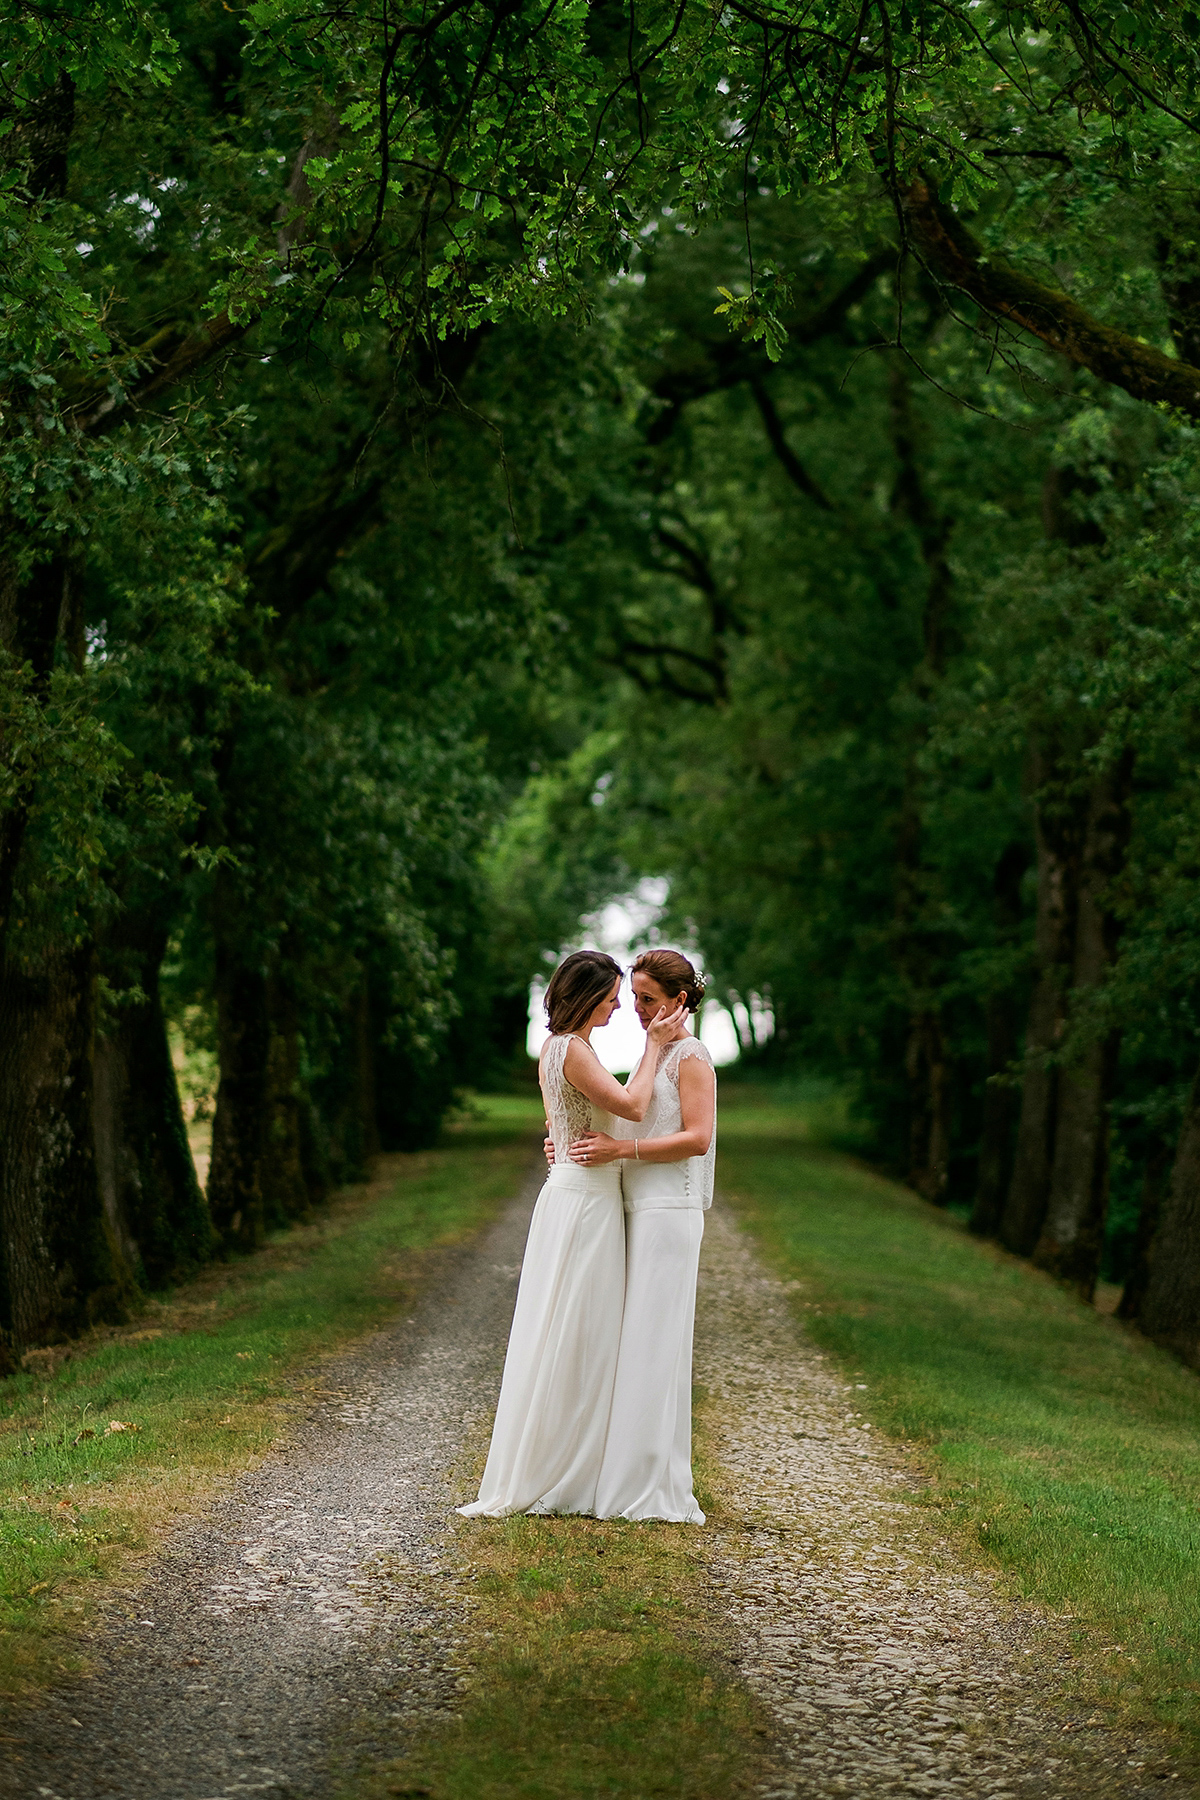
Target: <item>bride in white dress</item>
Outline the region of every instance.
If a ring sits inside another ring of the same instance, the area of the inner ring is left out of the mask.
[[[653,1095],[640,1132],[627,1140],[596,1129],[571,1144],[575,1163],[621,1167],[626,1231],[625,1304],[611,1410],[595,1501],[596,1516],[706,1523],[693,1493],[691,1463],[692,1348],[696,1284],[705,1210],[711,1205],[715,1154],[715,1071],[708,1050],[688,1031],[686,1019],[703,997],[703,986],[689,960],[672,950],[651,950],[636,960],[632,979],[636,1008],[643,1024],[669,1010],[679,1020],[668,1041],[657,1045],[652,1031],[639,1074],[648,1062],[655,1068]]]
[[[649,1021],[647,1054],[626,1086],[605,1071],[590,1044],[591,1031],[606,1025],[619,1005],[620,967],[604,953],[582,950],[565,959],[549,983],[544,1000],[552,1033],[542,1050],[539,1073],[556,1156],[535,1207],[526,1246],[491,1444],[477,1502],[458,1509],[466,1516],[504,1517],[514,1513],[594,1513],[621,1333],[626,1261],[619,1170],[608,1157],[568,1156],[570,1144],[599,1129],[606,1136],[616,1117],[639,1124],[650,1105],[655,1075],[654,1049],[673,1037],[684,1014],[676,1006]]]

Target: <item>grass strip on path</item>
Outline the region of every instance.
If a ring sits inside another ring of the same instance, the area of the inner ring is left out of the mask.
[[[1121,1710],[1180,1726],[1200,1751],[1200,1379],[1118,1321],[1098,1314],[1028,1265],[972,1238],[960,1223],[828,1146],[837,1137],[829,1102],[805,1099],[803,1091],[722,1083],[720,1186],[779,1273],[800,1280],[794,1301],[811,1336],[843,1361],[861,1412],[891,1434],[922,1446],[932,1478],[929,1494],[973,1551],[1000,1565],[1020,1596],[1070,1615],[1100,1692]]]
[[[755,1790],[763,1777],[767,1729],[754,1702],[728,1663],[706,1600],[701,1532],[683,1525],[520,1517],[508,1521],[466,1521],[459,1540],[470,1590],[475,1596],[472,1626],[474,1672],[458,1720],[410,1755],[379,1770],[354,1792],[354,1800],[381,1800],[384,1795],[431,1795],[436,1800],[591,1800],[669,1795],[674,1800],[723,1800]]]
[[[476,1102],[471,1119],[447,1128],[441,1148],[381,1158],[374,1181],[345,1191],[310,1224],[279,1234],[259,1254],[207,1270],[193,1283],[149,1304],[135,1323],[43,1357],[44,1373],[23,1373],[0,1383],[0,1694],[12,1695],[80,1667],[79,1630],[105,1591],[98,1581],[149,1545],[174,1512],[195,1510],[223,1478],[253,1463],[286,1427],[297,1408],[323,1391],[318,1360],[408,1309],[437,1248],[457,1242],[489,1220],[522,1184],[540,1133],[542,1110],[536,1095]]]

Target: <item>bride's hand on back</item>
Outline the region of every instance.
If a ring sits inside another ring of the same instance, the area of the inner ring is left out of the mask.
[[[672,1010],[662,1006],[647,1028],[647,1040],[656,1048],[660,1048],[669,1043],[687,1015],[687,1010],[682,1001]]]
[[[608,1134],[594,1132],[586,1134],[571,1144],[568,1154],[572,1162],[589,1166],[598,1166],[617,1160],[621,1154],[621,1145]]]

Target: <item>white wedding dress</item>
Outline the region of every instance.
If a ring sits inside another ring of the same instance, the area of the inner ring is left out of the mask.
[[[712,1204],[716,1126],[707,1154],[666,1164],[626,1159],[622,1165],[626,1235],[625,1303],[612,1405],[595,1503],[596,1516],[706,1523],[693,1492],[691,1462],[692,1354],[696,1285],[705,1210]],[[671,1042],[660,1052],[652,1099],[642,1126],[629,1128],[641,1139],[666,1136],[683,1130],[678,1081],[682,1062],[696,1056],[712,1068],[710,1053],[694,1036]]]
[[[466,1516],[504,1517],[518,1512],[593,1514],[616,1369],[625,1282],[625,1250],[619,1165],[585,1168],[569,1161],[569,1144],[589,1130],[611,1132],[614,1121],[567,1082],[563,1066],[572,1035],[550,1037],[542,1053],[540,1077],[556,1158],[536,1203],[527,1240],[490,1449],[477,1501],[458,1510]]]

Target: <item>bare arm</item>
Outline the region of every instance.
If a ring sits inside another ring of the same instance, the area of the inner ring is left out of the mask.
[[[573,1039],[568,1047],[564,1063],[564,1073],[567,1080],[597,1106],[618,1117],[640,1123],[649,1108],[657,1066],[658,1047],[670,1039],[682,1016],[683,1008],[678,1008],[670,1014],[655,1019],[648,1031],[646,1048],[638,1065],[627,1084],[620,1083],[604,1069],[594,1051],[577,1039]]]
[[[709,1064],[698,1056],[688,1056],[678,1071],[682,1129],[678,1132],[654,1138],[637,1139],[617,1139],[598,1133],[587,1134],[570,1147],[571,1160],[599,1164],[620,1159],[633,1159],[649,1163],[671,1163],[706,1154],[712,1139],[715,1120],[715,1073]]]

